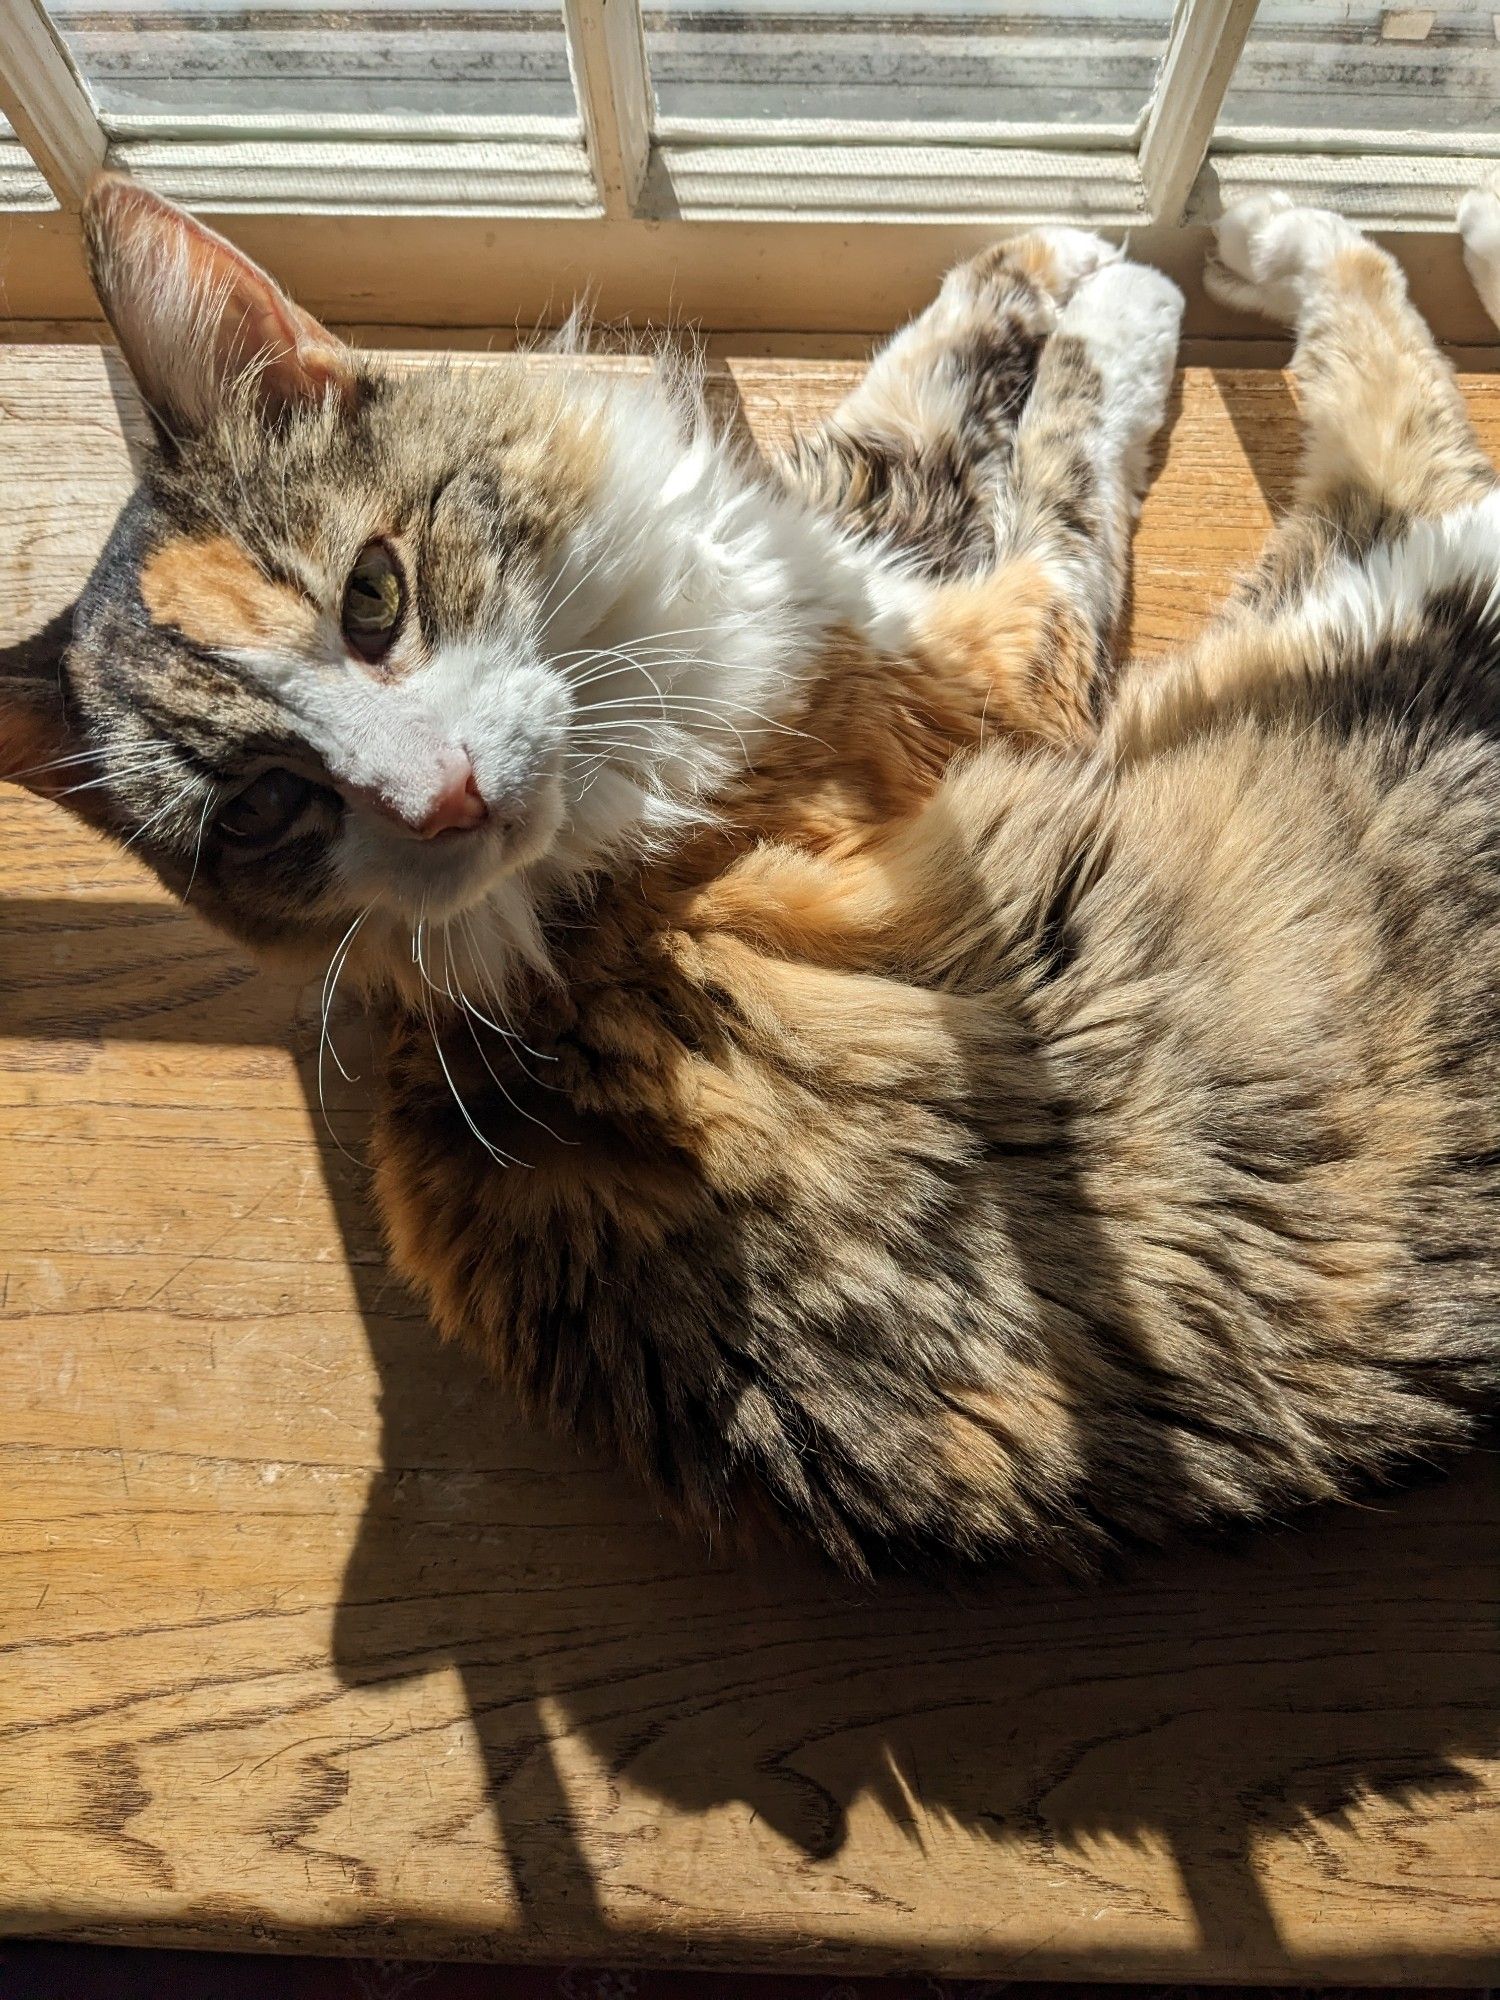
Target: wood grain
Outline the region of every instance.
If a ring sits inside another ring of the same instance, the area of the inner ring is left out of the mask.
[[[391,1952],[1097,1977],[1482,1981],[1500,1965],[1499,1500],[1493,1458],[1474,1456],[1449,1480],[1225,1550],[1151,1561],[1093,1591],[1010,1578],[952,1595],[905,1586],[857,1593],[795,1563],[740,1568],[674,1539],[616,1473],[526,1432],[467,1362],[442,1349],[384,1271],[364,1199],[359,1094],[330,1064],[327,1118],[318,1111],[315,999],[260,974],[60,814],[6,787],[0,809],[0,1923],[11,1930],[81,1937]],[[112,359],[93,348],[0,348],[0,643],[68,600],[127,488],[140,421]],[[1257,541],[1293,470],[1293,404],[1279,375],[1191,370],[1183,379],[1168,452],[1138,537],[1132,638],[1148,654],[1192,628]],[[852,364],[726,358],[714,392],[764,440],[829,405]],[[1469,384],[1484,431],[1500,443],[1500,383]],[[341,1054],[359,1072],[358,1023],[342,1022]]]

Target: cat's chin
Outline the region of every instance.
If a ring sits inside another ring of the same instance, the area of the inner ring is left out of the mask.
[[[545,859],[555,844],[563,818],[562,790],[549,773],[522,800],[514,800],[479,828],[447,831],[422,842],[392,839],[375,852],[361,855],[359,869],[346,872],[344,887],[348,896],[375,904],[394,925],[447,924],[486,906],[515,878]]]

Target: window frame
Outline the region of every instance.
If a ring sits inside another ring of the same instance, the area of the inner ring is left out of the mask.
[[[1320,133],[1220,127],[1220,111],[1257,10],[1257,0],[1177,0],[1153,94],[1133,125],[1076,128],[656,117],[640,0],[560,0],[579,119],[266,114],[102,118],[41,0],[0,0],[0,105],[16,136],[0,142],[0,313],[14,322],[94,317],[78,256],[77,207],[89,177],[103,163],[134,173],[223,226],[321,312],[345,322],[462,326],[560,318],[583,288],[606,316],[679,320],[687,309],[706,327],[792,326],[872,331],[908,310],[947,261],[999,230],[1059,221],[1130,232],[1135,251],[1186,274],[1200,261],[1205,227],[1234,195],[1272,186],[1336,206],[1375,229],[1413,234],[1419,262],[1448,237],[1460,194],[1488,180],[1500,161],[1500,134]],[[1438,331],[1481,339],[1483,322],[1460,309]],[[1220,331],[1214,310],[1193,300],[1188,331]],[[505,270],[505,300],[475,273]]]

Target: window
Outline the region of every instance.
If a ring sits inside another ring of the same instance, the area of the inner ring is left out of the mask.
[[[91,171],[106,159],[209,215],[319,310],[344,323],[463,327],[554,320],[585,290],[605,317],[694,318],[721,328],[879,329],[921,302],[941,268],[995,230],[1048,219],[1130,230],[1136,251],[1189,275],[1221,201],[1252,186],[1282,186],[1407,236],[1441,330],[1448,296],[1463,300],[1451,222],[1459,195],[1500,169],[1500,0],[1406,9],[1360,0],[1082,0],[441,0],[421,7],[360,0],[0,0],[0,306],[11,319],[81,317],[92,310],[77,258],[76,203]]]
[[[1369,0],[1344,0],[1332,7],[1317,0],[1262,0],[1223,109],[1224,126],[1250,136],[1279,128],[1285,134],[1324,129],[1357,139],[1363,133],[1390,139],[1398,135],[1418,149],[1493,126],[1500,101],[1500,17],[1493,0],[1455,0],[1440,9],[1386,7]]]
[[[690,130],[712,120],[837,122],[883,129],[928,124],[945,134],[1050,126],[1064,128],[1070,141],[1092,134],[1125,144],[1149,101],[1171,26],[1170,0],[922,0],[918,6],[820,5],[808,0],[663,0],[644,9],[646,39],[660,131]]]
[[[342,117],[382,116],[459,121],[482,117],[554,118],[575,129],[577,122],[562,16],[556,0],[445,0],[418,8],[391,7],[386,0],[275,0],[275,4],[239,5],[230,0],[161,0],[143,7],[138,0],[61,0],[48,11],[103,120],[118,130],[250,114],[313,125],[336,104]]]

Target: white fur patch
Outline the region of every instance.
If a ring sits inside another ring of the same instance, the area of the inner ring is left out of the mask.
[[[1433,520],[1417,521],[1390,543],[1381,544],[1357,561],[1337,556],[1325,567],[1314,589],[1286,616],[1295,629],[1336,645],[1367,644],[1417,628],[1425,604],[1435,594],[1466,586],[1478,586],[1485,612],[1500,617],[1500,491],[1474,504]]]
[[[1293,325],[1300,316],[1310,292],[1335,256],[1362,241],[1359,229],[1331,211],[1295,205],[1285,194],[1270,191],[1246,197],[1231,206],[1216,227],[1217,258],[1205,271],[1205,288],[1222,302]]]
[[[1185,302],[1180,288],[1165,274],[1149,266],[1122,262],[1105,266],[1084,279],[1060,316],[1058,331],[1082,339],[1101,376],[1103,397],[1101,419],[1111,444],[1126,455],[1125,475],[1137,493],[1144,482],[1146,450],[1163,421],[1172,381]]]
[[[1500,325],[1500,195],[1492,189],[1470,191],[1464,198],[1457,213],[1457,223],[1462,239],[1465,264],[1483,305],[1493,321]]]
[[[892,648],[907,642],[921,597],[895,564],[853,541],[745,464],[669,386],[595,378],[577,383],[603,424],[607,452],[588,511],[568,534],[537,611],[493,614],[498,621],[426,656],[415,633],[398,645],[387,677],[351,664],[330,618],[315,658],[245,651],[238,664],[285,706],[351,800],[334,853],[335,871],[348,898],[380,914],[362,932],[360,958],[367,973],[385,948],[405,979],[403,936],[420,923],[458,925],[485,981],[499,985],[513,956],[542,957],[538,911],[609,859],[648,852],[705,816],[711,799],[797,707],[830,627],[847,623]],[[421,841],[360,800],[362,794],[417,823],[465,757],[492,812],[485,826],[442,841]]]

